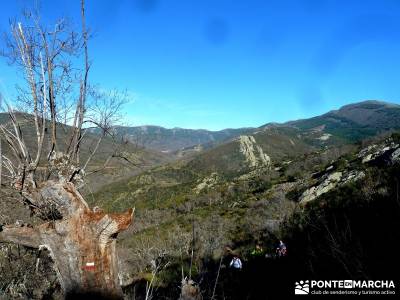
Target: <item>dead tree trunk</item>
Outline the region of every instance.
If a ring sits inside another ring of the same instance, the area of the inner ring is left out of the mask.
[[[119,283],[118,272],[118,263],[116,253],[116,237],[119,232],[126,229],[131,224],[133,217],[133,208],[122,214],[107,214],[97,209],[92,211],[72,183],[62,183],[50,181],[43,186],[33,191],[30,196],[38,208],[44,207],[53,202],[63,216],[61,219],[45,223],[35,227],[27,227],[5,226],[0,230],[0,242],[11,242],[35,248],[47,248],[54,262],[54,266],[60,283],[66,295],[73,294],[95,294],[103,297],[117,299],[122,297],[122,290]]]
[[[181,283],[181,294],[179,300],[203,300],[202,295],[200,289],[198,285],[196,285],[194,281],[190,279],[184,278]]]
[[[4,100],[9,116],[9,121],[0,125],[0,137],[6,144],[9,155],[4,155],[0,148],[0,183],[6,183],[22,195],[24,203],[46,223],[34,227],[22,226],[0,226],[0,242],[11,242],[31,247],[48,249],[54,261],[54,266],[65,295],[74,294],[91,294],[111,298],[122,298],[122,290],[119,283],[118,272],[118,264],[115,247],[117,234],[131,224],[133,216],[132,208],[123,214],[107,214],[98,209],[91,210],[75,187],[84,182],[85,172],[101,141],[111,130],[114,121],[118,120],[117,116],[123,102],[116,93],[113,97],[89,94],[88,76],[90,67],[88,52],[88,32],[86,28],[84,0],[80,0],[81,6],[82,30],[81,35],[69,29],[64,20],[59,20],[51,30],[40,24],[41,18],[35,13],[24,13],[27,25],[17,22],[11,24],[11,35],[6,41],[8,52],[4,54],[14,63],[23,68],[26,84],[20,91],[21,95],[16,102],[25,110],[25,114],[17,114],[9,102]],[[93,151],[89,150],[87,161],[82,165],[80,158],[81,143],[90,124],[102,129],[102,134]],[[24,138],[24,128],[35,127],[36,138],[29,145]],[[69,137],[62,141],[57,134],[57,128],[64,128]],[[74,99],[75,114],[69,111],[68,98]],[[84,65],[80,66],[78,59],[83,49]],[[58,123],[62,114],[66,114],[64,124]],[[47,156],[42,152],[49,145]],[[67,119],[67,115],[72,117],[72,125]],[[51,132],[50,137],[46,134],[48,126]],[[24,118],[28,125],[22,126]],[[74,89],[73,83],[79,83]]]

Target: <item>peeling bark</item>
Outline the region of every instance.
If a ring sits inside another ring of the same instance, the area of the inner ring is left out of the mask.
[[[130,208],[127,212],[120,214],[107,214],[97,209],[95,211],[91,210],[83,198],[71,183],[48,182],[30,195],[30,199],[38,207],[51,200],[63,215],[63,219],[48,222],[32,228],[30,227],[4,226],[0,233],[0,242],[10,242],[24,245],[29,247],[44,248],[48,249],[54,261],[54,266],[65,295],[79,293],[84,294],[91,293],[109,298],[122,298],[122,290],[119,283],[118,272],[118,264],[116,252],[116,237],[119,232],[128,228],[132,221],[134,210]]]
[[[24,74],[29,91],[22,93],[22,104],[31,113],[36,135],[36,145],[30,147],[25,143],[22,118],[11,106],[5,103],[8,110],[9,122],[0,125],[0,134],[13,156],[13,160],[0,152],[0,175],[5,176],[8,185],[21,194],[33,213],[47,223],[35,227],[21,226],[0,226],[0,242],[11,242],[31,247],[46,248],[50,251],[60,283],[65,292],[66,297],[70,294],[89,293],[114,298],[122,298],[122,291],[119,282],[115,246],[117,234],[131,224],[133,217],[133,209],[121,214],[107,214],[98,210],[91,210],[75,187],[83,182],[86,168],[98,147],[92,152],[84,165],[80,164],[80,147],[86,131],[84,124],[94,124],[102,129],[103,136],[99,138],[98,145],[105,134],[109,132],[123,102],[117,95],[92,108],[88,107],[86,99],[89,87],[88,78],[90,66],[88,51],[88,34],[85,18],[85,1],[81,0],[81,35],[67,28],[64,19],[58,21],[50,31],[40,24],[41,18],[35,12],[27,14],[25,26],[20,22],[11,24],[11,37],[6,42],[10,52],[5,55],[23,67]],[[62,99],[75,96],[75,89],[70,87],[69,78],[80,78],[80,92],[75,103],[75,114],[64,152],[57,142],[57,129],[68,125],[66,112],[63,124],[58,123],[68,106]],[[73,70],[81,69],[76,63],[83,48],[84,66],[80,75]],[[43,154],[46,143],[50,146],[48,154]],[[45,137],[48,126],[51,130],[51,137]],[[1,174],[3,170],[9,174]]]
[[[38,230],[28,227],[6,226],[0,227],[0,242],[10,242],[14,243],[33,248],[38,248],[40,244],[40,236]]]

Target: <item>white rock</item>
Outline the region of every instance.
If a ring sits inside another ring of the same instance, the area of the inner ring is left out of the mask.
[[[328,133],[325,133],[323,134],[318,138],[319,140],[324,141],[328,140],[332,135]]]
[[[209,176],[204,178],[194,189],[194,191],[198,194],[204,189],[213,187],[214,185],[218,183],[219,179],[219,177],[217,173],[215,172]]]
[[[239,137],[240,147],[240,152],[245,156],[246,160],[252,168],[259,167],[270,167],[271,163],[271,159],[270,158],[267,154],[263,152],[262,148],[258,145],[257,144],[253,136],[249,136],[243,135]]]
[[[393,163],[398,162],[400,162],[400,148],[399,148],[393,152],[391,156],[391,160]]]

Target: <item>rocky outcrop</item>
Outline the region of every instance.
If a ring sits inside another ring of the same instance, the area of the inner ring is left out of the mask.
[[[194,189],[195,193],[198,194],[205,189],[211,188],[212,187],[216,184],[218,183],[219,179],[218,173],[214,172],[207,177],[203,178],[204,179],[200,181]]]
[[[399,163],[400,161],[400,148],[396,149],[391,155],[391,161],[394,163]]]
[[[310,188],[303,192],[303,193],[300,197],[300,204],[303,205],[315,199],[321,195],[326,193],[334,188],[345,184],[352,181],[356,181],[364,177],[365,175],[364,171],[350,170],[352,171],[334,172],[327,174],[322,177],[322,181],[318,184]]]
[[[262,148],[258,145],[257,144],[255,138],[252,136],[242,135],[239,137],[240,147],[240,152],[245,156],[246,160],[251,168],[266,167],[270,167],[271,163],[271,159],[270,158],[267,154],[263,152]]]
[[[364,177],[365,173],[359,170],[349,170],[349,169],[339,172],[334,172],[333,170],[333,166],[329,166],[325,171],[332,171],[332,172],[325,174],[319,181],[319,183],[304,191],[299,200],[301,205],[303,205],[315,199],[321,195],[331,190],[337,186],[343,185],[351,181],[356,181]],[[368,147],[362,149],[357,156],[362,164],[369,164],[373,163],[375,164],[392,165],[400,162],[400,146],[390,138],[381,143],[369,145]]]
[[[342,176],[342,172],[337,172],[330,174],[320,184],[312,187],[303,192],[303,193],[300,198],[300,204],[304,204],[313,200],[319,196],[329,191],[335,187],[340,180]]]
[[[361,159],[362,163],[368,163],[376,161],[381,160],[386,164],[392,164],[396,163],[400,161],[400,148],[399,144],[395,143],[391,139],[387,139],[387,140],[380,144],[374,144],[367,147],[361,150],[358,154],[358,158]]]
[[[332,135],[328,133],[325,133],[321,135],[318,139],[322,141],[327,141]]]

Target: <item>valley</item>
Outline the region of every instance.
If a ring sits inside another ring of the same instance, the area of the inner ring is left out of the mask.
[[[362,279],[379,273],[380,267],[365,256],[356,255],[357,263],[334,247],[352,247],[353,240],[347,238],[345,230],[358,230],[367,220],[357,217],[355,209],[365,210],[365,214],[371,214],[370,206],[381,208],[380,201],[388,201],[388,206],[392,205],[393,184],[398,176],[400,157],[399,135],[395,133],[400,127],[400,106],[374,101],[368,101],[347,106],[312,119],[265,125],[252,131],[248,129],[238,130],[226,140],[203,148],[196,138],[185,146],[203,149],[182,157],[173,151],[167,153],[139,146],[130,142],[123,145],[123,157],[115,154],[108,168],[99,170],[90,184],[93,190],[83,190],[89,204],[111,212],[122,212],[131,207],[136,207],[134,225],[120,235],[117,246],[120,259],[122,285],[127,295],[144,294],[146,283],[152,278],[155,264],[157,265],[157,280],[153,283],[158,299],[174,299],[179,292],[178,285],[182,272],[197,281],[206,298],[211,296],[219,261],[226,267],[233,252],[242,258],[247,272],[257,276],[264,264],[279,274],[295,267],[299,270],[289,276],[294,279],[304,276],[326,276],[324,269],[313,265],[319,263],[314,252],[336,251],[323,264],[338,276],[352,275]],[[31,222],[26,210],[19,204],[10,205],[9,195],[2,202],[0,220],[3,225],[17,217],[24,223]],[[277,243],[281,238],[287,243],[290,255],[282,260],[262,259],[251,254],[256,245],[261,245],[265,256],[273,256]],[[225,293],[233,299],[242,299],[236,297],[228,269],[223,270],[224,276],[217,285],[217,293]],[[42,275],[48,285],[40,290],[30,288],[37,293],[48,293],[49,287],[58,290],[49,270],[42,270]],[[26,251],[16,258],[17,264],[33,263],[35,252]],[[11,271],[0,277],[0,282],[8,282],[24,271],[14,266]],[[107,145],[100,151],[91,168],[95,170],[111,150]],[[397,223],[398,208],[391,211],[382,210],[387,222]],[[251,298],[262,292],[254,281],[246,282],[246,292],[253,290]],[[2,248],[1,260],[16,254],[16,248]],[[283,284],[271,278],[270,293]],[[359,247],[368,250],[363,234],[359,233]],[[126,140],[127,131],[116,132],[119,139]],[[358,274],[356,263],[363,264],[363,273]],[[393,243],[398,234],[394,233],[386,238]],[[333,240],[322,238],[328,232]],[[89,152],[89,145],[82,149]],[[335,265],[338,259],[343,265]],[[317,243],[316,249],[310,243]],[[342,220],[343,212],[347,217]]]

